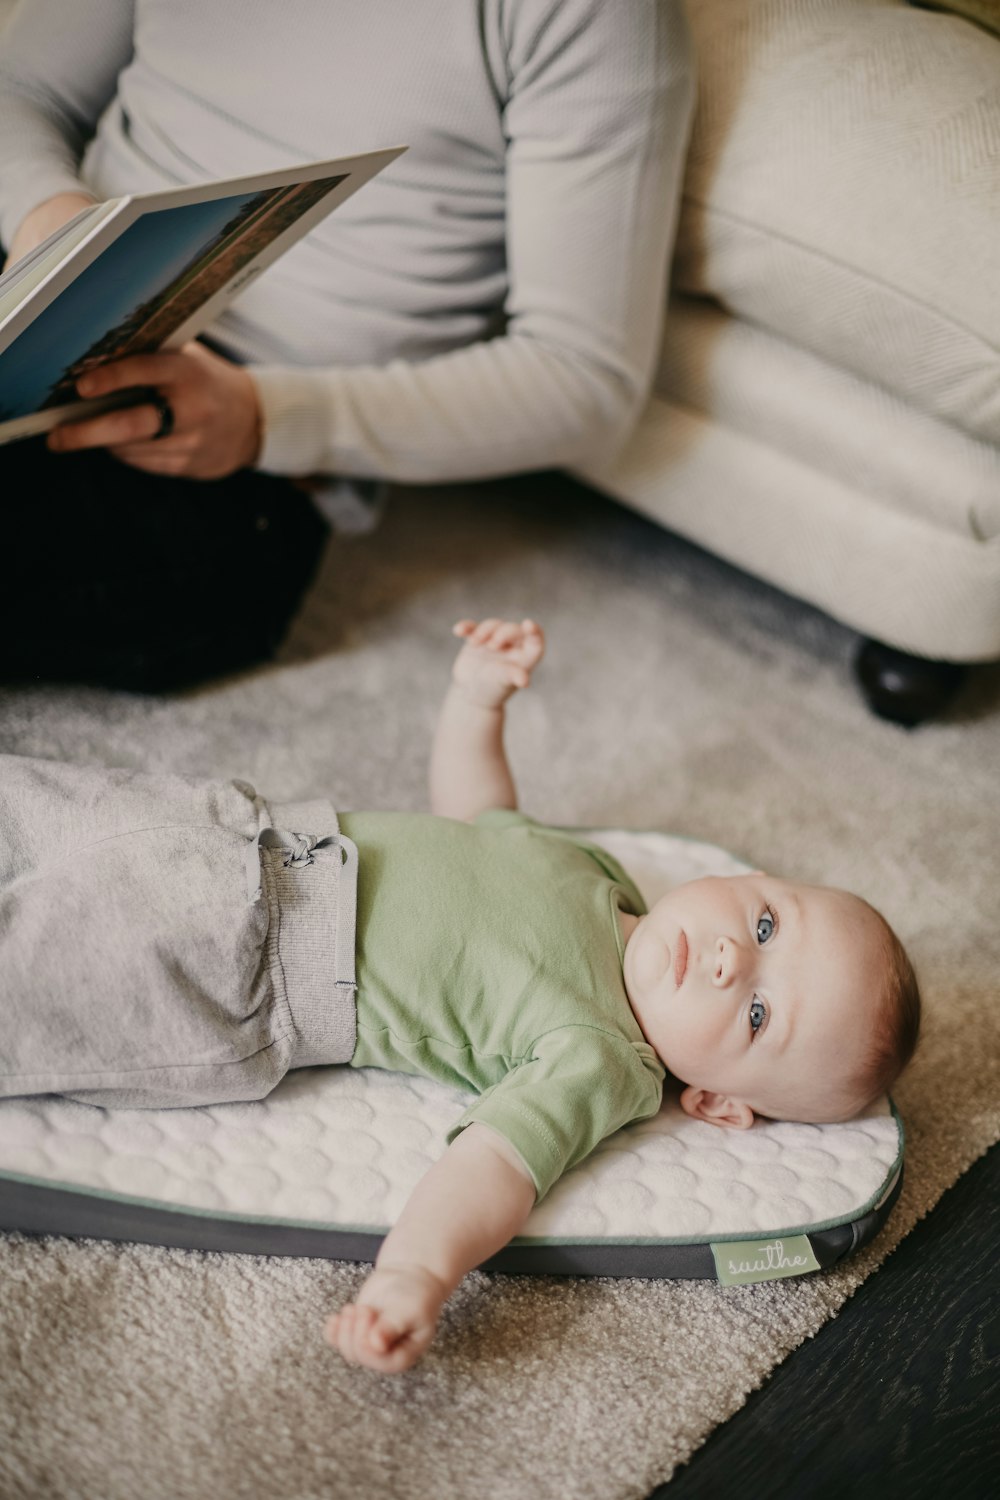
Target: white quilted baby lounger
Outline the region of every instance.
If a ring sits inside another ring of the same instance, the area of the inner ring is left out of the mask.
[[[108,1109],[51,1097],[0,1101],[0,1228],[215,1250],[370,1261],[418,1178],[443,1149],[447,1130],[467,1104],[467,1096],[424,1079],[345,1067],[295,1070],[265,1101],[206,1108],[144,1111]],[[820,1126],[757,1121],[748,1131],[725,1131],[685,1116],[669,1089],[661,1113],[610,1138],[586,1161],[566,1175],[533,1211],[522,1234],[488,1264],[490,1269],[546,1274],[716,1278],[729,1285],[826,1268],[874,1236],[896,1200],[902,1179],[903,1127],[888,1098],[851,1123]],[[656,833],[591,832],[626,867],[650,905],[672,885],[703,875],[739,873],[746,867],[718,848]]]

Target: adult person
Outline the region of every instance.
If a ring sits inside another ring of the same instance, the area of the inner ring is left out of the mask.
[[[210,345],[123,360],[97,373],[98,388],[152,385],[158,400],[66,426],[50,437],[0,449],[11,558],[0,611],[0,674],[81,677],[139,689],[171,686],[260,659],[276,646],[314,569],[326,526],[306,491],[320,477],[353,485],[460,481],[574,464],[624,441],[651,385],[692,102],[691,64],[681,0],[432,0],[374,7],[366,0],[286,0],[73,0],[22,0],[0,41],[0,238],[15,260],[92,199],[228,177],[401,143],[410,149],[271,268],[209,331]]]

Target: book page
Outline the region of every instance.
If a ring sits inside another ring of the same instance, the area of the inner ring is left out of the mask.
[[[66,257],[106,215],[111,205],[107,203],[99,203],[81,211],[58,230],[37,246],[0,277],[0,324],[49,273]]]

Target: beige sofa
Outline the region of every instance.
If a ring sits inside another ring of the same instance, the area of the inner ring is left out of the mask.
[[[699,59],[699,102],[686,181],[662,359],[654,394],[633,440],[613,466],[587,470],[588,481],[729,561],[824,610],[871,640],[859,655],[861,675],[875,710],[911,723],[940,707],[961,672],[945,665],[1000,658],[1000,40],[968,21],[891,0],[687,0]]]

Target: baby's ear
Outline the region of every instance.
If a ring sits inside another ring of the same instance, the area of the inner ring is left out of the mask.
[[[725,1128],[746,1129],[754,1123],[754,1113],[751,1107],[742,1101],[734,1100],[728,1096],[688,1085],[680,1095],[681,1108],[690,1116]]]

